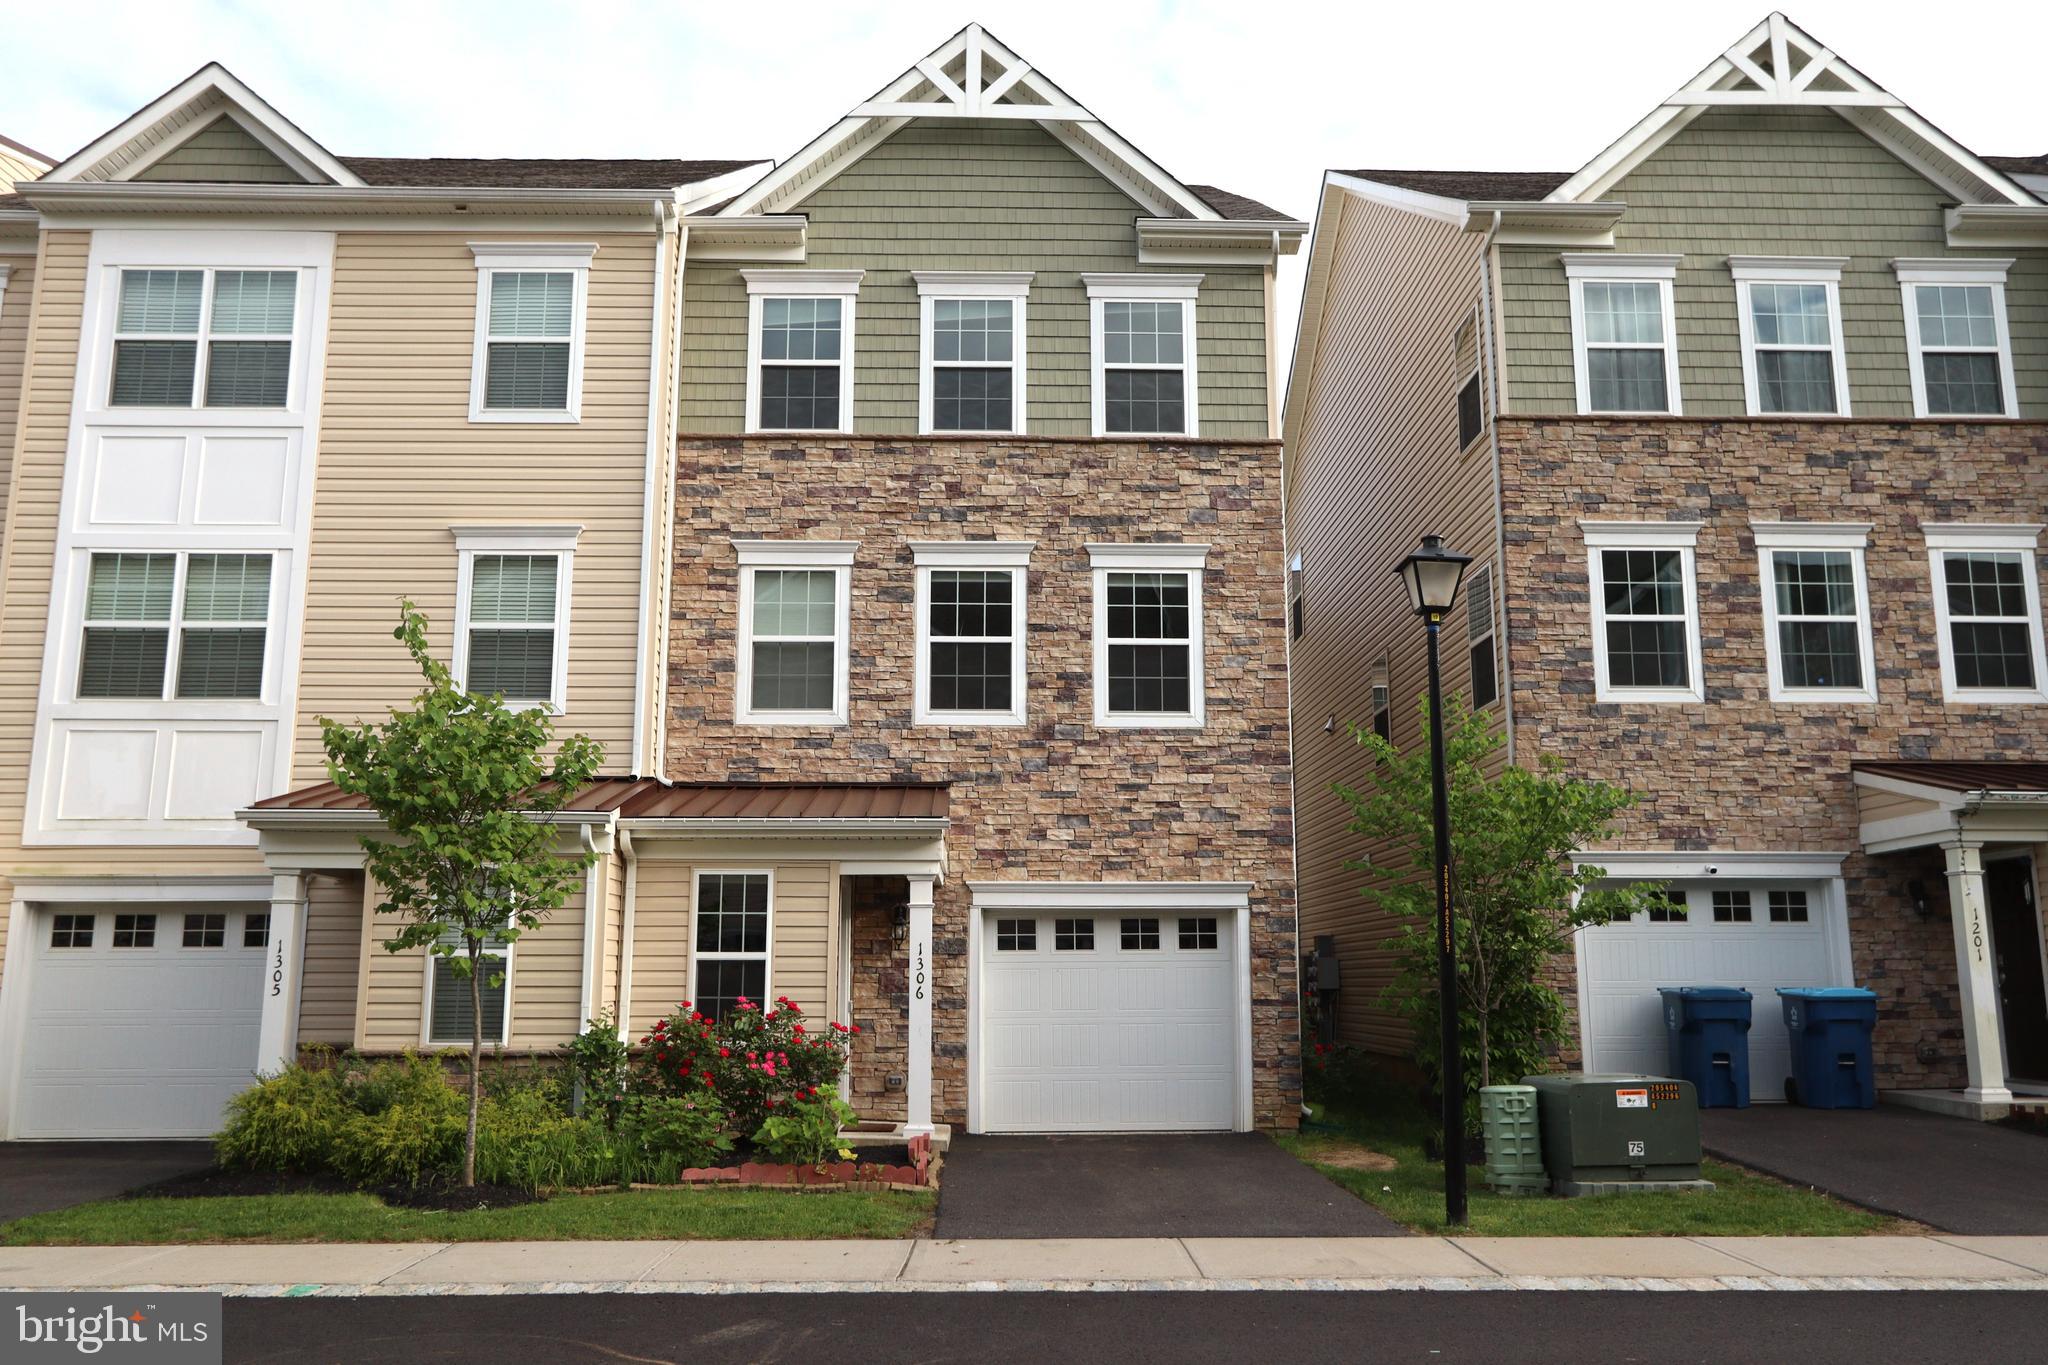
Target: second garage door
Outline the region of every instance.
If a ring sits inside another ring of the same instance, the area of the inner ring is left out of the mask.
[[[1672,886],[1672,905],[1651,915],[1583,931],[1581,996],[1587,1071],[1668,1074],[1668,1048],[1659,987],[1730,986],[1748,989],[1753,996],[1749,1054],[1752,1101],[1782,1101],[1791,1052],[1776,987],[1848,985],[1838,978],[1836,938],[1843,930],[1827,883]]]
[[[992,1132],[1087,1132],[1225,1130],[1234,1127],[1239,1070],[1235,912],[1195,914],[988,914],[981,926],[979,1065],[981,1130]]]
[[[267,918],[262,912],[218,905],[166,908],[80,905],[41,910],[29,921],[35,940],[29,965],[29,999],[21,1046],[14,1136],[25,1138],[197,1138],[217,1132],[227,1100],[251,1083],[257,1059]]]

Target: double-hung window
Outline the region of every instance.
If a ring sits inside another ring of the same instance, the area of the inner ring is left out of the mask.
[[[1695,702],[1703,699],[1694,560],[1699,523],[1693,522],[1580,522],[1588,546],[1596,699],[1603,702]]]
[[[1568,253],[1562,257],[1568,279],[1578,411],[1582,413],[1681,413],[1673,292],[1678,256]]]
[[[920,295],[921,320],[920,431],[930,433],[987,432],[1015,434],[1025,432],[1026,358],[1026,307],[1032,276],[1031,272],[946,272],[914,272]]]
[[[1893,265],[1901,285],[1915,416],[2019,417],[2003,285],[2013,259],[1954,257],[1894,260]]]
[[[1204,722],[1202,581],[1208,546],[1199,544],[1089,544],[1094,585],[1094,711],[1098,727],[1198,727]]]
[[[1466,584],[1467,644],[1470,679],[1470,704],[1475,709],[1487,706],[1499,699],[1499,689],[1494,592],[1490,566],[1482,565],[1471,572]]]
[[[1780,258],[1739,256],[1728,259],[1737,292],[1747,411],[1751,415],[1850,415],[1850,407],[1840,314],[1839,281],[1845,258]]]
[[[740,575],[736,721],[744,725],[841,725],[848,721],[850,581],[855,542],[734,540]]]
[[[768,871],[699,871],[695,877],[694,922],[692,937],[692,1002],[696,1010],[713,1019],[723,1018],[745,1000],[759,1008],[768,996],[771,929],[772,877]]]
[[[916,723],[954,726],[1020,724],[1025,720],[1025,593],[1031,542],[912,542],[916,575],[917,651],[914,710]]]
[[[574,551],[581,527],[573,526],[462,526],[454,528],[459,562],[455,672],[458,684],[475,695],[499,695],[514,706],[543,708],[558,714],[566,709],[567,651]]]
[[[1201,275],[1133,274],[1084,274],[1081,278],[1090,296],[1093,435],[1197,435],[1199,430],[1195,320]]]
[[[155,269],[121,270],[108,406],[118,408],[285,408],[289,400],[299,276],[298,270]]]
[[[1864,553],[1869,524],[1770,523],[1752,523],[1759,553],[1770,694],[1775,702],[1874,702],[1875,676]]]
[[[428,956],[428,997],[422,1043],[429,1045],[469,1044],[480,1004],[482,1017],[482,1037],[487,1044],[502,1046],[509,1041],[509,1007],[513,944],[495,936],[486,938],[471,973],[468,949],[460,931],[449,930],[438,941],[449,953],[434,952]],[[472,999],[472,975],[477,999]]]
[[[266,554],[189,553],[120,551],[94,553],[89,557],[75,694],[78,700],[262,700],[266,680],[272,558]]]
[[[1478,341],[1477,318],[1467,318],[1456,330],[1453,341],[1453,376],[1457,384],[1456,409],[1459,452],[1468,449],[1484,431],[1484,412]]]
[[[470,410],[471,421],[536,422],[577,422],[580,418],[589,276],[597,246],[586,243],[469,243],[479,275]]]
[[[747,431],[852,431],[855,307],[863,270],[751,269],[742,272],[750,294],[745,423]]]
[[[2048,659],[2044,659],[2041,609],[2035,551],[2040,526],[2035,524],[1925,525],[1931,563],[1945,701],[1969,703],[2006,704],[2048,701]]]

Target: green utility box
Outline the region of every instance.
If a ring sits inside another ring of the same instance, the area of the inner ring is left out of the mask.
[[[1689,1081],[1640,1075],[1571,1074],[1526,1076],[1522,1083],[1535,1088],[1545,1168],[1553,1193],[1566,1196],[1713,1189],[1701,1174],[1702,1151],[1696,1090]]]
[[[1485,1086],[1479,1091],[1487,1183],[1498,1192],[1518,1194],[1543,1194],[1548,1185],[1541,1149],[1535,1089],[1526,1085]]]

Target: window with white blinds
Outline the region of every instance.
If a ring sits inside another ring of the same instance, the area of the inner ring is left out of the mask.
[[[574,313],[575,276],[569,271],[492,271],[489,284],[489,310],[484,407],[493,411],[566,411],[568,404]]]
[[[470,975],[458,969],[453,958],[433,956],[428,991],[426,1043],[433,1044],[466,1044],[471,1042],[477,1011],[473,1002]],[[511,964],[511,944],[496,938],[486,939],[474,970],[483,1019],[482,1037],[488,1044],[503,1045],[507,1039],[508,1006]],[[444,934],[441,943],[455,949],[465,967],[469,965],[468,951],[459,933]]]
[[[479,553],[470,559],[465,689],[476,694],[497,694],[516,704],[559,706],[556,690],[561,560],[557,554]]]
[[[269,554],[174,553],[120,551],[92,554],[88,568],[76,695],[80,700],[261,700],[264,685],[272,563]]]
[[[299,272],[290,270],[131,269],[121,271],[109,405],[120,407],[284,408],[289,400]]]

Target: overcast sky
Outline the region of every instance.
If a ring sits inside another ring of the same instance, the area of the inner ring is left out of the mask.
[[[0,133],[61,158],[209,60],[220,60],[335,153],[368,155],[784,157],[974,18],[1176,175],[1249,194],[1299,217],[1309,218],[1325,167],[1574,170],[1761,19],[1766,0],[1582,0],[1568,7],[1535,3],[1301,3],[1296,0],[977,0],[973,3],[632,4],[351,0],[347,3],[72,3],[12,6],[5,23],[9,70],[0,85]],[[1800,0],[1790,17],[1970,148],[1992,154],[2048,154],[2048,105],[2041,96],[2048,7],[2042,0],[1978,0],[1934,9],[1879,0]],[[1299,257],[1288,271],[1284,326],[1291,336]]]

